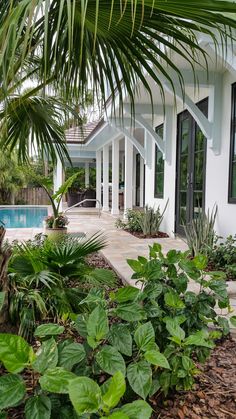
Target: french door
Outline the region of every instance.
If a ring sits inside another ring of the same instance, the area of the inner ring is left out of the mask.
[[[194,218],[198,216],[199,212],[205,209],[205,183],[206,161],[206,138],[197,124],[191,115],[188,111],[185,111],[179,115],[177,125],[177,162],[176,207],[176,232],[180,234],[184,234],[184,230],[183,226]],[[202,111],[206,117],[208,113],[208,99],[205,99],[197,104],[197,105]]]

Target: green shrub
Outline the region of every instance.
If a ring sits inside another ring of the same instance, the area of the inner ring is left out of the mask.
[[[145,207],[144,211],[138,210],[134,210],[128,209],[126,212],[126,216],[127,220],[123,221],[122,219],[118,218],[116,222],[116,227],[119,228],[125,229],[131,232],[140,232],[147,236],[151,236],[156,235],[159,231],[160,225],[163,219],[168,203],[168,200],[162,213],[159,206],[156,210],[154,208],[147,206]]]
[[[195,256],[201,253],[206,253],[208,250],[213,248],[214,242],[216,236],[214,228],[217,212],[217,205],[210,214],[209,209],[207,214],[199,208],[197,217],[193,219],[190,223],[184,225],[184,229],[188,246],[190,250],[192,256]]]
[[[220,270],[224,271],[228,279],[236,279],[236,236],[228,236],[226,240],[219,243],[220,237],[216,237],[215,242],[213,248],[209,248],[207,252],[209,263],[213,269]]]
[[[115,277],[112,271],[104,269],[95,269],[90,267],[86,262],[85,258],[92,253],[98,251],[103,248],[106,244],[102,236],[98,234],[86,240],[69,238],[65,238],[63,242],[57,243],[37,237],[36,242],[29,242],[21,244],[16,244],[13,248],[13,253],[9,263],[8,283],[8,299],[9,303],[8,307],[9,315],[11,322],[19,326],[19,333],[26,338],[30,338],[36,322],[48,317],[58,319],[66,316],[70,313],[79,309],[79,302],[86,295],[82,285],[87,285],[113,286],[116,281]]]
[[[40,417],[55,417],[62,409],[69,418],[76,414],[96,418],[101,417],[140,419],[151,418],[151,407],[144,401],[161,390],[166,396],[171,389],[188,390],[192,388],[195,377],[199,372],[192,357],[203,363],[214,346],[214,340],[229,332],[228,320],[216,314],[215,309],[216,300],[221,308],[230,307],[223,273],[212,273],[207,281],[204,270],[207,263],[207,257],[200,255],[189,261],[188,254],[172,250],[164,257],[159,244],[150,246],[150,254],[148,259],[143,257],[127,261],[134,271],[133,278],[142,282],[142,290],[129,286],[110,293],[110,298],[105,299],[105,292],[100,289],[92,288],[83,300],[80,300],[80,314],[71,314],[72,326],[79,333],[82,344],[69,339],[55,338],[64,332],[64,327],[54,324],[40,325],[35,332],[36,338],[42,342],[37,353],[19,336],[0,334],[0,361],[9,373],[1,376],[0,411],[25,402],[25,418],[30,418],[34,410],[43,412]],[[24,380],[17,375],[26,369],[33,375],[37,373],[38,386],[33,389],[36,394],[26,394]],[[187,289],[190,279],[199,284],[199,293],[195,294]],[[209,322],[218,327],[212,331],[207,331]],[[232,317],[231,322],[236,324],[236,318]],[[18,390],[13,392],[8,390],[13,387]]]

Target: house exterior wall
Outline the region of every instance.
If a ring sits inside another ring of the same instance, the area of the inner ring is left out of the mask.
[[[210,141],[207,141],[206,168],[205,205],[205,209],[212,209],[216,203],[218,207],[218,211],[215,228],[218,235],[225,237],[230,234],[236,234],[236,204],[228,203],[229,164],[230,148],[231,112],[231,91],[232,85],[236,80],[227,70],[223,76],[223,93],[222,98],[223,106],[223,110],[221,118],[221,151],[219,155],[216,155],[210,146]],[[169,162],[165,161],[164,194],[164,199],[155,199],[154,194],[155,158],[155,141],[149,137],[148,153],[145,176],[145,203],[155,207],[159,206],[163,210],[169,198],[169,203],[164,218],[161,229],[173,237],[175,230],[175,214],[176,192],[176,170],[177,128],[177,115],[184,110],[181,103],[177,107],[174,126],[172,127],[171,150],[171,157]],[[195,103],[207,97],[207,89],[200,88],[198,94],[189,95]],[[153,128],[163,123],[163,117],[157,117],[154,121]]]

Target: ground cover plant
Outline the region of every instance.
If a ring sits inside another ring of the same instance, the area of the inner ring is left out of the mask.
[[[213,247],[208,249],[207,253],[209,264],[209,268],[216,270],[221,270],[225,272],[227,279],[236,280],[236,236],[228,236],[224,242],[221,237],[216,237]]]
[[[87,256],[102,249],[107,244],[101,235],[97,234],[86,240],[81,239],[66,237],[59,243],[48,240],[43,236],[39,236],[36,240],[23,243],[16,243],[11,250],[12,255],[9,261],[8,272],[5,281],[5,290],[7,303],[4,308],[6,314],[11,323],[19,326],[19,333],[28,339],[32,335],[36,322],[44,319],[51,318],[56,320],[64,318],[70,313],[79,309],[79,301],[84,298],[90,286],[98,285],[102,287],[114,285],[116,280],[114,274],[109,270],[90,267],[86,261]]]
[[[164,216],[168,204],[168,200],[163,211],[162,212],[159,206],[156,209],[147,205],[144,210],[134,210],[128,209],[126,212],[126,216],[127,220],[124,221],[119,217],[116,222],[116,227],[123,229],[138,237],[142,238],[155,237],[168,237],[168,235],[164,233],[160,232],[160,226]]]
[[[140,257],[136,260],[127,261],[134,271],[133,278],[141,282],[141,289],[128,286],[111,292],[109,298],[105,298],[105,291],[98,288],[92,288],[80,303],[80,313],[70,313],[70,323],[67,335],[60,324],[42,324],[35,330],[36,347],[31,347],[22,337],[6,334],[0,334],[0,361],[4,368],[0,381],[2,391],[0,399],[0,409],[4,412],[15,405],[23,409],[26,418],[30,418],[35,411],[40,418],[69,417],[82,417],[87,418],[108,417],[119,419],[143,419],[150,418],[152,412],[147,400],[160,391],[165,397],[172,390],[190,390],[199,371],[195,361],[204,363],[215,345],[214,340],[229,333],[229,322],[215,312],[216,300],[221,308],[230,308],[223,273],[211,272],[207,281],[205,270],[207,263],[207,257],[200,255],[189,261],[187,252],[183,253],[172,250],[164,257],[159,244],[151,245],[149,258]],[[34,386],[30,393],[26,392],[25,377],[29,375],[34,377]],[[187,287],[190,279],[199,284],[199,294],[188,291]],[[209,324],[214,324],[216,328],[208,331]],[[230,321],[235,324],[235,316]]]

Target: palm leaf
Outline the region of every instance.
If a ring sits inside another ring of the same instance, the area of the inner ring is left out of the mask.
[[[224,47],[232,36],[231,30],[236,28],[235,13],[235,2],[220,0],[142,0],[111,1],[108,5],[107,0],[67,1],[24,0],[20,2],[10,1],[3,8],[0,32],[0,47],[2,52],[0,67],[5,84],[12,71],[12,61],[8,57],[14,55],[16,49],[15,45],[24,45],[20,49],[23,62],[30,52],[33,56],[40,47],[43,52],[41,63],[41,79],[45,80],[53,75],[56,89],[62,86],[66,97],[85,95],[92,81],[95,92],[103,97],[103,103],[107,98],[107,86],[113,100],[117,94],[121,104],[128,93],[133,107],[137,88],[137,81],[142,81],[151,99],[152,93],[147,77],[148,75],[159,85],[163,96],[162,75],[166,77],[174,89],[173,81],[169,69],[183,82],[181,73],[170,58],[171,51],[183,58],[194,70],[194,66],[200,59],[207,60],[206,52],[199,45],[197,35],[202,33],[210,36],[216,46],[222,43]],[[36,17],[39,5],[47,9],[43,16]],[[22,25],[22,19],[29,22],[27,29]]]

